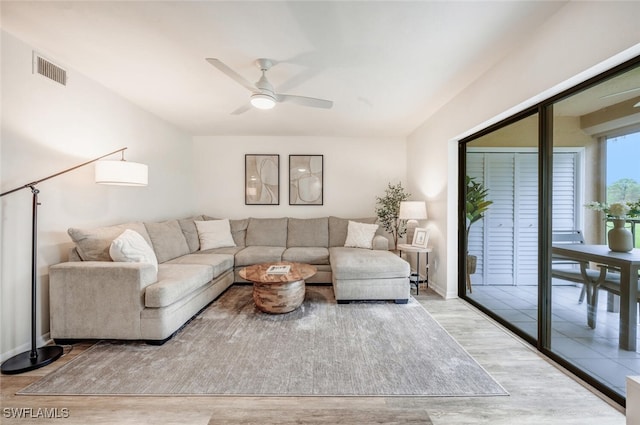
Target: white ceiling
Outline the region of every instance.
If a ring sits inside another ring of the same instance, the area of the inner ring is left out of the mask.
[[[426,118],[497,62],[561,8],[566,2],[542,1],[419,1],[415,2],[381,1],[260,2],[172,1],[143,2],[127,1],[97,2],[1,1],[1,22],[2,29],[28,43],[57,64],[79,71],[143,108],[195,135],[300,135],[366,137],[404,137],[419,126]],[[261,56],[278,62],[267,75],[278,92],[334,100],[333,110],[318,109],[280,103],[271,111],[252,110],[240,115],[230,114],[248,101],[249,92],[206,62],[205,57],[218,58],[253,83],[261,74],[252,62]]]

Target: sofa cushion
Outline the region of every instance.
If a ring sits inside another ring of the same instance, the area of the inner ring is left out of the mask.
[[[177,220],[184,235],[188,245],[190,253],[197,252],[200,248],[200,243],[198,234],[197,229],[195,223],[196,220],[203,220],[202,216],[193,217],[184,219]]]
[[[127,229],[111,243],[109,253],[113,261],[118,262],[135,262],[152,264],[157,272],[158,268],[158,262],[155,253],[151,247],[140,234],[130,229]]]
[[[202,250],[226,247],[232,247],[236,245],[231,233],[230,223],[228,219],[217,220],[197,221],[195,223],[197,228],[200,242],[200,246]]]
[[[328,217],[322,218],[302,219],[288,218],[287,243],[286,247],[328,247],[329,241]]]
[[[347,236],[344,247],[349,247],[369,249],[373,249],[373,240],[379,226],[376,224],[359,223],[354,221],[349,221],[348,225]]]
[[[223,254],[235,256],[238,252],[244,249],[246,247],[237,246],[233,246],[235,247],[230,247],[216,248],[197,252],[199,253],[197,254]]]
[[[286,247],[287,239],[287,225],[288,219],[286,218],[274,218],[262,219],[250,218],[247,229],[246,238],[246,246],[269,246]]]
[[[75,244],[78,254],[83,261],[111,261],[109,251],[112,241],[122,234],[127,228],[138,232],[152,247],[152,242],[144,224],[141,222],[131,222],[113,226],[101,227],[91,229],[69,228],[68,233]]]
[[[237,253],[235,257],[235,266],[240,267],[257,264],[264,263],[281,261],[283,253],[286,248],[282,247],[266,246],[248,246]]]
[[[230,222],[232,236],[237,247],[238,246],[242,246],[242,247],[246,246],[246,235],[249,222],[249,219],[231,219]]]
[[[177,220],[170,220],[163,222],[146,222],[145,226],[149,235],[159,263],[163,263],[167,261],[190,253],[188,244],[180,226]]]
[[[328,248],[322,247],[290,247],[285,250],[282,256],[282,260],[285,261],[304,263],[314,265],[324,265],[329,264],[329,252]]]
[[[206,285],[213,279],[213,269],[210,265],[187,264],[160,264],[158,274],[158,282],[148,286],[145,291],[145,307],[158,308],[165,307],[175,302],[192,293],[197,289]]]
[[[375,217],[365,218],[347,219],[331,216],[329,219],[329,247],[344,247],[347,236],[348,222],[353,221],[361,223],[376,224],[377,218]]]
[[[193,264],[208,265],[213,268],[213,277],[214,279],[221,275],[225,272],[233,269],[234,263],[234,259],[233,255],[223,254],[207,254],[198,253],[194,254],[190,254],[182,256],[166,262],[165,264]]]
[[[389,251],[371,250],[365,250],[357,248],[338,247],[334,247],[330,249],[330,260],[334,279],[352,279],[356,280],[367,279],[394,278],[408,278],[410,273],[410,268],[409,263],[398,256]]]

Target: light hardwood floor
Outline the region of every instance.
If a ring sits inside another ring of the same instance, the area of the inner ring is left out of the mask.
[[[444,300],[432,294],[415,296],[454,338],[509,392],[510,396],[492,397],[243,397],[228,396],[174,397],[16,396],[16,392],[51,371],[61,366],[87,348],[89,344],[76,344],[68,354],[50,366],[20,375],[1,377],[1,410],[0,423],[5,424],[199,424],[203,425],[244,424],[399,424],[423,424],[427,415],[435,425],[512,424],[533,424],[620,425],[625,423],[625,417],[619,406],[611,404],[596,395],[559,369],[530,347],[461,300]],[[57,414],[68,418],[50,419],[18,419],[9,417],[16,408],[30,408],[35,415],[38,409],[57,409]],[[418,322],[406,326],[421,326]]]

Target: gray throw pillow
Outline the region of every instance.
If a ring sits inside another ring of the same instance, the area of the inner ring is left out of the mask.
[[[177,220],[154,223],[144,223],[149,235],[159,264],[190,253],[189,247],[187,241]]]
[[[151,245],[151,241],[143,222],[131,222],[118,225],[88,229],[74,228],[69,228],[68,233],[75,244],[77,253],[83,261],[111,261],[109,251],[112,241],[122,234],[127,229],[133,230],[140,234]]]
[[[203,220],[202,216],[193,217],[184,219],[177,220],[178,222],[187,242],[189,249],[190,253],[193,253],[199,250],[200,246],[199,241],[199,237],[195,223],[196,220]]]

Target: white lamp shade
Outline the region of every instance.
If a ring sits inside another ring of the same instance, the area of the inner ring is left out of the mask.
[[[121,160],[117,161],[99,161],[95,163],[95,182],[101,184],[132,186],[146,186],[148,183],[148,165]]]
[[[427,219],[426,205],[424,201],[404,201],[400,203],[399,219],[408,220],[422,220]]]
[[[266,94],[257,93],[252,95],[250,102],[253,106],[259,109],[272,109],[275,105],[276,101],[273,97]]]

